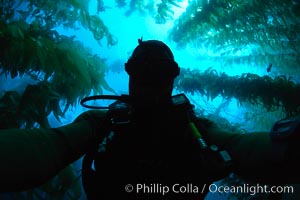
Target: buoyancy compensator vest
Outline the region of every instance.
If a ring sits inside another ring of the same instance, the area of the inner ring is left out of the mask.
[[[194,123],[196,117],[192,106],[187,98],[183,93],[172,97],[171,103],[166,105],[149,109],[135,109],[128,97],[120,98],[108,107],[107,119],[110,123],[110,130],[103,141],[91,152],[87,153],[83,160],[82,175],[83,185],[88,199],[113,199],[119,197],[123,199],[148,199],[155,196],[155,199],[175,198],[198,199],[206,196],[209,184],[226,176],[230,172],[231,160],[226,151],[221,151],[214,145],[210,145],[206,143],[201,133],[201,128]]]

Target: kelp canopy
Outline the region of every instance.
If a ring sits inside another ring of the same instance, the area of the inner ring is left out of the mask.
[[[106,66],[104,60],[97,55],[93,55],[91,50],[87,48],[80,42],[75,40],[75,36],[67,36],[59,34],[55,28],[62,25],[67,28],[77,28],[78,24],[92,32],[96,40],[100,41],[106,38],[108,46],[116,44],[116,41],[103,22],[97,15],[91,16],[88,12],[88,1],[71,0],[61,1],[58,3],[55,1],[13,1],[1,1],[0,24],[0,41],[1,45],[0,58],[0,67],[3,74],[13,77],[28,75],[38,82],[34,85],[28,85],[23,95],[13,91],[7,91],[3,96],[0,102],[1,116],[1,128],[11,128],[24,126],[28,128],[34,126],[35,122],[44,127],[49,127],[47,117],[52,111],[58,120],[66,111],[69,106],[75,104],[79,98],[90,94],[91,90],[95,93],[102,93],[102,88],[113,92],[104,79],[105,71]],[[62,109],[59,104],[62,99],[65,103],[65,108]]]
[[[300,3],[296,0],[289,0],[285,1],[277,0],[262,1],[254,0],[243,1],[237,0],[205,0],[201,1],[191,1],[185,13],[182,14],[176,22],[168,37],[179,45],[183,47],[190,44],[198,48],[204,48],[222,56],[222,60],[231,62],[237,58],[237,62],[250,63],[254,62],[256,65],[267,66],[271,63],[280,66],[286,70],[290,68],[299,67],[300,41]],[[249,55],[238,57],[238,53],[247,48],[252,50]]]
[[[118,8],[125,8],[127,9],[125,13],[126,16],[130,16],[132,13],[137,12],[143,15],[148,15],[152,16],[155,20],[155,22],[159,24],[163,24],[167,22],[167,20],[173,19],[174,12],[173,9],[175,7],[180,7],[179,3],[183,1],[181,0],[160,0],[162,1],[149,0],[145,1],[141,0],[132,0],[128,1],[124,0],[115,0],[116,4]]]
[[[196,70],[184,70],[184,73],[178,77],[176,87],[178,90],[194,94],[197,93],[211,101],[220,95],[224,100],[234,98],[242,105],[246,103],[249,103],[256,106],[260,106],[265,108],[270,112],[281,110],[288,117],[294,116],[300,114],[300,84],[297,84],[290,79],[283,75],[272,78],[266,75],[261,77],[255,74],[245,73],[240,76],[229,76],[224,73],[219,73],[215,70],[209,68],[203,72]]]

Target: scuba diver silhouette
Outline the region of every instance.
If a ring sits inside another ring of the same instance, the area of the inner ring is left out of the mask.
[[[281,120],[275,123],[270,132],[258,132],[246,134],[228,132],[221,129],[213,122],[196,116],[188,99],[184,94],[172,95],[173,86],[175,77],[179,75],[180,69],[169,47],[161,41],[153,40],[144,41],[140,40],[138,45],[125,65],[125,69],[129,76],[129,94],[116,97],[117,101],[113,103],[105,110],[94,109],[83,113],[72,123],[61,127],[50,129],[13,129],[0,131],[0,157],[1,161],[0,170],[1,183],[0,191],[19,191],[33,188],[44,183],[74,161],[84,156],[82,167],[82,182],[88,199],[113,199],[119,197],[130,199],[151,198],[156,199],[165,198],[198,199],[204,198],[209,190],[208,185],[225,177],[232,172],[244,179],[259,183],[272,185],[295,183],[300,181],[298,161],[300,157],[299,146],[299,118]],[[87,97],[80,102],[84,105],[88,100],[105,98],[105,96]]]

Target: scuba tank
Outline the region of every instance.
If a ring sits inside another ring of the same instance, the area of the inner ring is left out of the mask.
[[[135,154],[139,159],[142,153],[146,157],[143,162],[154,168],[154,172],[150,177],[150,179],[163,184],[163,177],[172,177],[173,184],[180,180],[188,182],[195,181],[202,181],[208,183],[226,177],[231,171],[231,159],[226,151],[219,150],[217,146],[207,144],[199,129],[195,123],[196,116],[188,99],[184,94],[179,94],[171,97],[172,109],[176,115],[171,117],[175,119],[179,118],[178,121],[164,122],[164,116],[157,116],[157,121],[163,126],[175,126],[180,128],[175,128],[182,136],[175,135],[166,131],[167,137],[163,146],[158,143],[155,145],[149,146],[147,141],[143,144],[143,140],[149,140],[156,142],[155,138],[152,140],[147,138],[147,134],[152,132],[147,128],[148,120],[140,125],[139,115],[134,113],[134,107],[131,103],[129,96],[125,95],[119,96],[107,96],[103,95],[85,98],[81,101],[81,105],[91,108],[107,109],[107,119],[110,123],[110,131],[104,140],[94,151],[90,152],[84,157],[82,171],[82,180],[88,199],[99,199],[103,196],[109,195],[107,191],[99,191],[104,188],[114,187],[114,191],[126,199],[126,197],[130,198],[133,196],[124,191],[124,186],[129,183],[123,182],[119,177],[126,176],[127,181],[139,181],[144,180],[137,177],[133,180],[131,174],[132,168],[137,162],[129,159],[125,160],[111,159],[116,151],[120,159],[129,158],[128,154]],[[129,144],[126,149],[116,150],[118,145],[114,144],[126,137],[134,137],[136,136],[140,138],[139,144],[133,143],[134,145]],[[96,99],[115,99],[115,102],[106,107],[87,106],[85,102]],[[190,162],[186,157],[184,149],[186,147],[193,151],[193,155]],[[159,157],[157,162],[146,160],[149,153]],[[171,156],[170,163],[163,163],[159,158]],[[136,132],[135,126],[140,126],[139,131],[146,132],[137,134],[128,132]],[[119,179],[116,182],[108,183],[109,180],[113,179],[112,174]],[[185,138],[189,138],[185,145],[180,144]],[[163,173],[157,174],[156,167],[162,170]],[[152,124],[151,127],[159,128],[159,125]],[[151,179],[152,175],[162,179]],[[145,173],[151,173],[145,166]],[[169,171],[173,169],[177,169],[176,173]],[[178,179],[176,177],[184,177],[184,180]],[[148,147],[153,149],[145,151]],[[160,151],[166,151],[167,153],[162,152],[159,156]],[[201,195],[206,196],[207,191]],[[181,123],[183,128],[181,129],[179,123]],[[113,198],[110,194],[109,199]],[[187,177],[186,174],[192,174]],[[160,133],[156,135],[164,135]],[[134,150],[130,151],[131,147]],[[136,151],[142,152],[141,154]],[[140,167],[137,171],[141,170]]]

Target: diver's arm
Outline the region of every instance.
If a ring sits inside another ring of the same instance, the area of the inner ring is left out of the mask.
[[[41,185],[54,176],[69,164],[78,159],[87,152],[90,147],[95,144],[95,127],[101,125],[101,121],[96,122],[102,114],[98,112],[96,117],[95,113],[90,112],[84,114],[71,124],[54,129],[22,129],[0,130],[0,182],[1,184],[0,191],[13,191],[29,189]]]
[[[266,132],[245,133],[245,134],[225,132],[215,127],[211,127],[206,135],[207,141],[212,144],[215,144],[228,151],[232,158],[234,167],[234,172],[243,178],[258,182],[271,183],[296,183],[300,181],[299,165],[298,159],[300,158],[299,151],[290,152],[290,146],[284,141],[276,142],[271,140],[270,133]],[[296,148],[300,150],[300,146]],[[294,155],[287,155],[292,153]],[[300,141],[297,143],[300,145]]]

